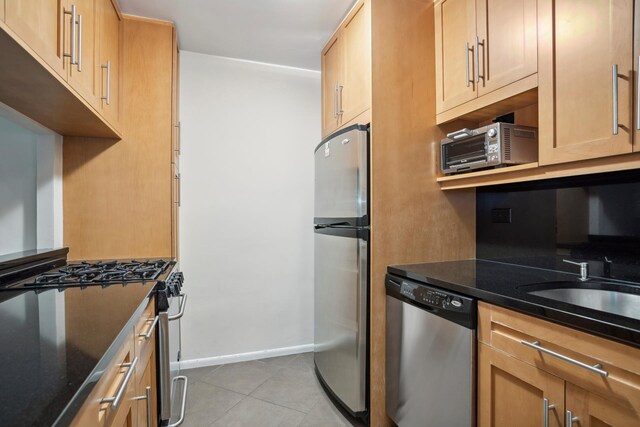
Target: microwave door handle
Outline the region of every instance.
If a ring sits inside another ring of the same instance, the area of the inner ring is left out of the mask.
[[[448,138],[453,140],[474,135],[475,133],[474,131],[467,128],[466,128],[446,134],[447,138]]]

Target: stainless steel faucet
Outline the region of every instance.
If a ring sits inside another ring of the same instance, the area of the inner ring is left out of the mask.
[[[589,280],[588,275],[588,263],[586,262],[576,262],[569,260],[563,259],[563,263],[564,262],[575,265],[580,266],[580,276],[579,280],[581,281],[585,281]]]

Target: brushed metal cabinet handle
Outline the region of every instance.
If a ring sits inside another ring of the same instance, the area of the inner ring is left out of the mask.
[[[63,53],[63,57],[68,57],[71,59],[70,62],[71,65],[76,65],[77,59],[76,33],[76,6],[71,4],[71,9],[70,11],[63,7],[63,15],[70,15],[70,25],[71,23],[70,31],[70,53]]]
[[[543,417],[544,427],[549,427],[549,411],[553,409],[555,409],[555,404],[550,404],[548,399],[547,398],[543,398]]]
[[[612,70],[612,84],[613,106],[613,130],[612,128],[613,135],[618,135],[618,65],[613,63]]]
[[[116,393],[113,397],[103,398],[101,399],[101,403],[111,403],[111,408],[114,409],[118,406],[123,396],[129,382],[135,370],[138,361],[138,357],[135,357],[132,363],[124,363],[119,366],[129,368],[125,376]]]
[[[338,115],[342,115],[344,112],[342,104],[342,95],[344,87],[344,85],[341,85],[339,81],[338,80]]]
[[[333,98],[334,112],[334,117],[335,119],[338,115],[337,99],[338,87],[339,82],[336,81],[336,84],[334,88]]]
[[[480,37],[476,36],[475,41],[475,57],[476,79],[476,83],[479,83],[481,78],[484,80],[486,76],[480,74],[479,63],[479,59],[480,55],[479,50],[479,45],[483,46],[483,55],[484,53],[484,48],[485,42],[484,38],[483,41],[479,43],[479,38]],[[483,57],[483,66],[485,62],[484,59],[484,55]]]
[[[521,343],[522,344],[565,361],[583,368],[600,375],[606,377],[608,376],[608,372],[602,369],[602,364],[597,364],[592,366],[551,350],[545,348],[541,346],[539,340],[532,343],[523,340]]]
[[[637,113],[636,121],[637,121],[636,125],[636,129],[640,131],[640,55],[638,58],[638,67],[636,73],[637,78],[636,81],[637,96],[636,103],[637,101],[636,110],[636,115]]]
[[[141,337],[145,338],[145,340],[146,340],[150,339],[157,324],[159,320],[159,316],[154,316],[156,317],[152,319],[148,319],[148,321],[153,321],[149,329],[146,333],[139,333],[138,336]]]
[[[469,87],[471,83],[475,82],[474,81],[472,77],[470,75],[470,67],[469,54],[470,52],[475,55],[473,47],[470,47],[469,42],[466,42],[465,48],[465,52],[466,74],[466,86]]]
[[[151,405],[152,395],[151,386],[147,386],[145,390],[145,395],[143,396],[138,396],[132,399],[137,401],[142,400],[146,400],[147,410],[147,427],[153,427],[152,420],[152,409]]]
[[[568,410],[566,410],[565,417],[565,427],[570,427],[575,423],[579,421],[579,417],[574,417],[572,411]]]
[[[82,72],[82,39],[83,35],[82,26],[82,15],[78,15],[78,19],[77,23],[78,27],[78,36],[77,47],[78,51],[77,60],[77,68],[78,72]]]
[[[106,96],[101,97],[102,100],[105,100],[107,105],[110,105],[110,80],[111,62],[109,59],[106,64],[101,66],[102,69],[106,69],[107,73],[106,86]]]

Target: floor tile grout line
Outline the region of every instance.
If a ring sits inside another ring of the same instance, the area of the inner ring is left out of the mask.
[[[263,402],[286,409],[298,412],[306,416],[309,413],[300,410],[292,408],[276,403],[257,397],[253,396],[246,396],[252,398],[256,400],[259,400]]]

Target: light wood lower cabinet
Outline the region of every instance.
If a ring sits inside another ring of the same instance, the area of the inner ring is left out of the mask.
[[[545,397],[554,408],[549,410],[549,426],[612,427],[640,426],[640,349],[638,349],[486,303],[479,303],[478,309],[479,317],[478,336],[479,342],[478,375],[478,426],[543,425],[545,410]],[[577,417],[573,424],[568,422],[568,416]]]
[[[157,388],[155,384],[156,376],[155,349],[152,348],[148,358],[140,367],[140,371],[139,380],[137,384],[137,393],[139,397],[137,399],[137,427],[157,426]]]
[[[478,362],[479,366],[478,385],[478,426],[500,426],[541,427],[539,426],[558,427],[563,426],[564,402],[564,380],[545,372],[484,344],[478,344]],[[548,415],[548,424],[544,424],[544,417]],[[550,405],[554,405],[552,409],[548,409]]]

